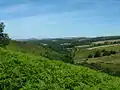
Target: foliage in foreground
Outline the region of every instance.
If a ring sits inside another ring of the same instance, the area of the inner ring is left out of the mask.
[[[15,53],[14,52],[1,49],[0,50],[0,90],[19,90],[17,89],[24,90],[66,90],[120,90],[120,78],[107,75],[84,67],[71,65],[72,64],[66,64],[62,62],[48,60],[44,58],[35,56],[29,56],[29,54]]]

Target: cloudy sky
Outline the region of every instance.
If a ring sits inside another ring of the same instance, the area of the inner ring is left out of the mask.
[[[37,38],[64,37],[77,36],[81,37],[86,36],[95,36],[114,35],[120,35],[120,0],[0,0],[0,20],[4,22],[6,26],[5,32],[7,32],[11,38],[18,39]]]

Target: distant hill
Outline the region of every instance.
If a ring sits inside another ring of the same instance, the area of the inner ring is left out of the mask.
[[[29,39],[13,39],[16,41],[23,41],[34,40],[39,40],[41,39],[31,38]]]
[[[57,47],[57,49],[60,48],[63,48],[63,46],[61,47],[61,45],[68,43],[69,43],[69,45],[65,45],[65,48],[72,48],[76,46],[83,45],[89,45],[94,43],[92,42],[96,43],[100,41],[100,42],[111,41],[113,40],[116,41],[120,40],[120,36],[105,36],[101,37],[92,37],[94,38],[90,37],[73,37],[59,38],[55,38],[43,39],[39,40],[41,39],[29,39],[28,42],[31,43],[42,44],[46,44],[50,46],[51,47],[56,50],[56,49],[53,47]],[[57,51],[61,51],[59,50],[57,50]]]

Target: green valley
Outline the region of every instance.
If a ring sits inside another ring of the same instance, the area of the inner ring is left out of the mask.
[[[102,37],[90,38],[86,37],[66,38],[44,39],[40,40],[39,39],[17,40],[10,39],[8,35],[7,34],[3,32],[3,23],[1,23],[0,26],[1,28],[0,41],[0,90],[119,90],[120,88],[120,60],[119,62],[120,56],[120,41],[119,43],[120,36],[110,36]]]

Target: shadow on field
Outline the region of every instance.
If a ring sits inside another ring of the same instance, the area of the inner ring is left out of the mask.
[[[89,67],[89,68],[103,72],[113,76],[117,76],[120,77],[120,70],[113,70],[109,68],[104,68],[100,65],[103,63],[90,63],[90,64],[85,62],[81,64],[77,64],[77,65],[81,65],[85,67]],[[106,63],[109,64],[111,63]],[[117,63],[117,65],[118,65],[118,64]]]

